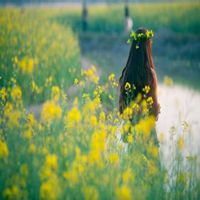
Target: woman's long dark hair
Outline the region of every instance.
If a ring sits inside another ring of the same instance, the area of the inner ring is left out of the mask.
[[[133,101],[135,97],[136,98],[139,93],[143,94],[142,89],[147,85],[151,86],[150,87],[150,91],[147,96],[151,96],[153,100],[153,104],[151,109],[150,110],[150,114],[155,116],[157,118],[159,111],[159,105],[157,99],[157,79],[154,67],[152,56],[151,40],[150,39],[146,39],[146,40],[138,42],[138,41],[133,40],[129,54],[128,60],[126,65],[122,72],[122,74],[119,80],[120,91],[119,100],[119,109],[120,113],[123,113],[123,110],[128,106],[126,102],[127,94],[126,90],[125,89],[125,85],[127,82],[136,87],[135,91],[134,92]],[[141,33],[146,34],[147,30],[143,28],[141,28],[136,31],[136,35],[137,34]],[[137,44],[139,48],[136,48]]]

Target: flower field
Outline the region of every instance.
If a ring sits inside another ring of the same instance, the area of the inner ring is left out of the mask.
[[[24,90],[23,100],[27,103],[35,103],[43,100],[50,95],[50,89],[49,85],[54,84],[66,88],[70,86],[73,82],[74,78],[80,74],[80,52],[77,40],[70,28],[64,28],[54,23],[50,23],[42,13],[37,14],[23,11],[23,10],[10,8],[5,10],[1,9],[0,16],[0,52],[1,50],[0,59],[0,72],[1,78],[0,82],[2,86],[8,87],[12,85],[15,77],[18,85]]]
[[[152,139],[155,123],[154,117],[148,115],[148,109],[152,102],[150,98],[140,104],[140,96],[126,109],[121,116],[118,112],[118,79],[114,73],[110,74],[103,83],[100,83],[100,76],[95,66],[82,70],[80,63],[80,52],[77,39],[69,27],[63,27],[46,19],[46,15],[24,11],[19,9],[1,9],[0,16],[0,119],[0,199],[102,199],[119,199],[123,200],[136,199],[200,199],[200,184],[199,157],[187,151],[187,155],[183,154],[187,137],[189,137],[190,127],[187,123],[179,124],[183,132],[182,136],[176,137],[175,129],[171,129],[172,143],[170,162],[170,168],[166,167],[165,162],[162,158],[162,152]],[[134,126],[130,123],[129,119],[138,109],[142,110],[142,118]],[[164,134],[159,134],[160,145],[165,145],[165,139]],[[37,106],[37,110],[33,112],[31,106]],[[147,85],[143,92],[150,92]],[[127,92],[130,89],[131,85],[126,85]],[[119,140],[120,135],[125,139]]]

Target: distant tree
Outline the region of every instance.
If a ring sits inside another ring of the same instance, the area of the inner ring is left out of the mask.
[[[88,25],[88,13],[87,4],[86,0],[82,0],[82,27],[83,31],[87,31]]]

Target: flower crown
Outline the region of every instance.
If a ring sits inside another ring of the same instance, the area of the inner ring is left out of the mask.
[[[154,35],[154,32],[151,30],[147,30],[145,34],[143,33],[137,33],[133,31],[131,32],[129,37],[127,41],[128,44],[132,44],[130,43],[134,40],[139,43],[139,42],[151,39]]]

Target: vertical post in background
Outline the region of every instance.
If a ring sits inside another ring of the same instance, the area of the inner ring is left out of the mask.
[[[82,29],[83,31],[87,31],[88,25],[88,12],[86,0],[82,0]]]
[[[132,31],[133,25],[133,21],[130,16],[129,8],[129,4],[128,0],[124,0],[125,5],[124,6],[124,15],[125,19],[124,28],[125,33],[130,33],[131,29]]]

